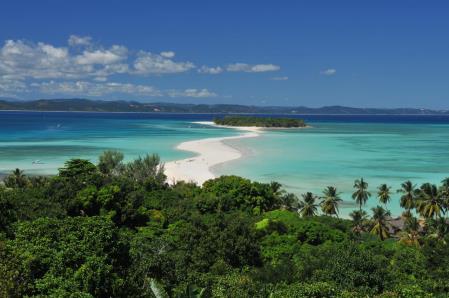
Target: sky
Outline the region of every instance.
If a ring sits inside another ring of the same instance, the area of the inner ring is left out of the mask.
[[[0,7],[0,97],[15,100],[27,100],[45,98],[85,98],[107,100],[136,100],[144,102],[214,103],[231,103],[253,105],[304,106],[316,107],[332,105],[387,108],[402,107],[449,109],[449,1],[380,0],[376,1],[317,0],[303,1],[237,1],[171,0],[159,1],[90,1],[2,0]]]

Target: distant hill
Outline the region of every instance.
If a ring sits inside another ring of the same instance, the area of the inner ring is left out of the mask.
[[[191,104],[169,103],[146,103],[131,101],[106,101],[82,99],[43,99],[31,101],[13,101],[0,99],[0,110],[22,110],[45,111],[78,111],[101,112],[148,112],[159,113],[163,112],[168,113],[218,113],[267,114],[328,114],[351,115],[359,114],[366,115],[384,114],[397,115],[413,114],[418,115],[449,115],[449,110],[443,110],[418,109],[408,108],[385,109],[375,108],[358,108],[339,106],[328,106],[317,108],[299,107],[263,106],[252,106],[228,104]]]

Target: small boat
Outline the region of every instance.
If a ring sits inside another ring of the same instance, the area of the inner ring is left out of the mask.
[[[40,161],[42,160],[36,160],[32,161],[32,164],[44,164]]]

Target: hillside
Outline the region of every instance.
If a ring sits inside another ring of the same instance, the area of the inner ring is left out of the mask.
[[[377,108],[358,108],[339,106],[328,106],[317,108],[312,108],[300,106],[296,107],[278,106],[252,106],[229,104],[192,104],[170,103],[146,103],[131,101],[106,101],[82,99],[73,98],[75,99],[43,99],[31,101],[20,101],[0,100],[0,110],[24,110],[47,111],[80,111],[103,112],[149,112],[182,113],[239,113],[250,114],[254,113],[263,114],[311,114],[368,115],[384,114],[389,115],[449,115],[449,110],[444,110],[416,109],[412,108],[383,109]]]

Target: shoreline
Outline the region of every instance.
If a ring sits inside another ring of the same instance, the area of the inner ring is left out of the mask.
[[[179,181],[193,182],[201,186],[207,180],[218,177],[213,172],[214,167],[226,162],[242,158],[245,154],[236,148],[225,143],[225,141],[238,139],[259,137],[263,129],[256,127],[237,127],[216,125],[212,122],[207,121],[193,122],[193,123],[225,128],[230,128],[243,132],[236,136],[208,138],[184,142],[177,145],[175,149],[197,153],[196,156],[180,160],[171,161],[164,164],[165,175],[169,184],[173,184]]]

